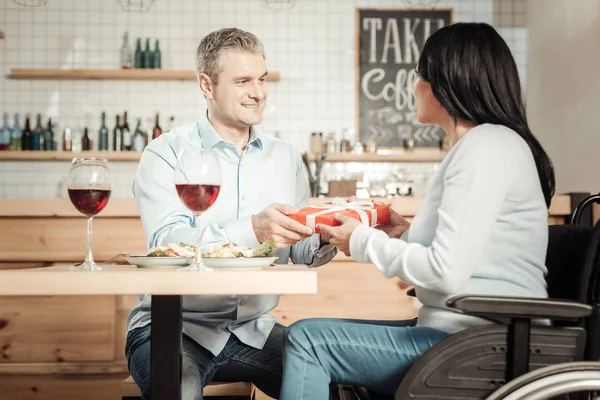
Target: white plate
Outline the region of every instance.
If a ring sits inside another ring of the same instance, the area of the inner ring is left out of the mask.
[[[141,268],[162,268],[167,269],[174,268],[178,268],[189,265],[188,259],[184,257],[164,256],[157,256],[135,255],[125,255],[126,260],[131,264],[137,266]]]
[[[272,265],[274,261],[278,259],[278,257],[255,257],[251,258],[239,257],[218,257],[212,258],[203,256],[202,261],[205,266],[209,268],[220,269],[242,269],[246,270],[253,269],[263,269]]]

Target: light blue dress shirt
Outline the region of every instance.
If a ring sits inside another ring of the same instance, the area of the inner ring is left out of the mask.
[[[152,141],[144,151],[139,164],[133,188],[149,247],[181,242],[195,244],[197,222],[203,227],[202,245],[233,243],[254,248],[260,245],[255,236],[250,218],[274,202],[302,207],[308,204],[308,183],[300,155],[291,145],[263,134],[255,127],[251,128],[250,140],[242,156],[233,144],[222,139],[206,116],[195,123],[178,128]],[[262,348],[275,323],[274,317],[266,314],[278,304],[279,295],[183,296],[183,332],[215,355],[220,354],[232,332],[244,343],[255,348]],[[174,170],[178,155],[186,148],[210,149],[219,156],[222,180],[219,198],[197,221],[192,212],[185,207],[177,195],[174,182]],[[320,246],[320,235],[313,235],[290,248],[276,249],[277,263],[289,263],[304,264],[314,267],[325,264],[335,256],[337,249],[330,245]],[[151,295],[140,295],[141,303],[132,310],[128,319],[128,331],[150,324]]]

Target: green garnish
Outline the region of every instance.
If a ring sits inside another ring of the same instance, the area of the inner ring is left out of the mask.
[[[270,241],[265,241],[254,253],[254,257],[273,257],[274,255],[274,245],[273,241],[268,240]]]

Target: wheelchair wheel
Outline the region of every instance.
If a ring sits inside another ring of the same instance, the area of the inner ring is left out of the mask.
[[[498,389],[489,396],[486,400],[539,400],[548,399],[556,396],[575,393],[600,391],[600,362],[573,362],[553,365],[532,371],[515,379]],[[588,398],[594,398],[593,395]]]

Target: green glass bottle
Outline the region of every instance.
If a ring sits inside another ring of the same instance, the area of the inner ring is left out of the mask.
[[[106,116],[105,112],[102,112],[101,117],[101,126],[99,132],[99,139],[98,150],[103,151],[108,151],[109,147],[109,136],[108,129],[106,126]]]
[[[157,68],[158,69],[162,68],[161,57],[161,52],[159,46],[159,40],[157,39],[155,43],[155,49],[153,53],[153,68]]]
[[[37,113],[37,123],[32,135],[32,150],[37,151],[38,151],[42,150],[43,146],[43,138],[44,130],[42,126],[41,119],[41,114]]]
[[[134,67],[137,68],[144,68],[143,63],[143,54],[141,48],[141,40],[139,37],[136,42],[136,46],[134,56]]]
[[[153,53],[150,48],[150,43],[149,38],[147,38],[145,48],[143,54],[143,68],[153,68]]]
[[[52,122],[50,117],[48,120],[48,124],[43,136],[43,149],[46,151],[50,151],[55,150],[54,139],[54,134],[52,130]]]

